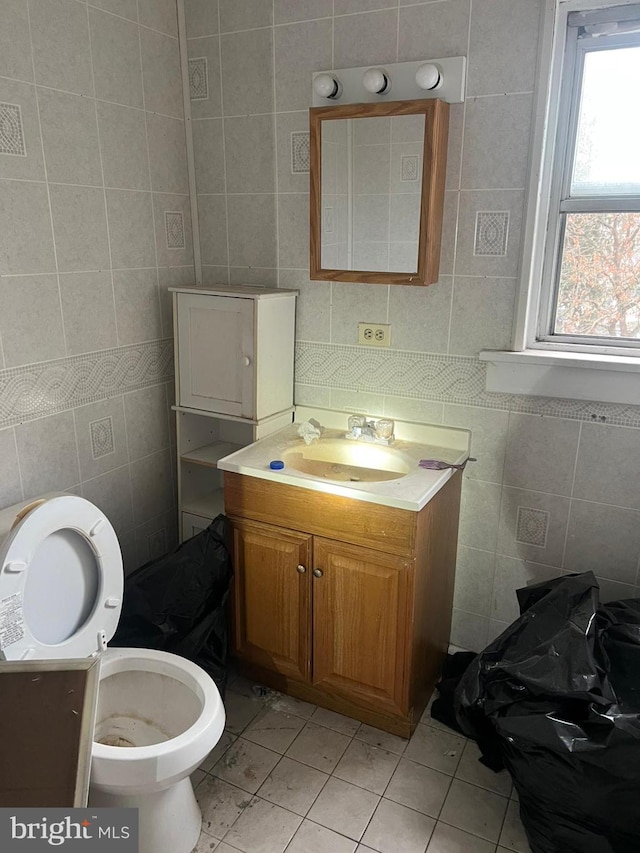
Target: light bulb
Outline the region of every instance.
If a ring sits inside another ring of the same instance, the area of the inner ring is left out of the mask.
[[[339,98],[342,92],[342,87],[338,79],[329,74],[320,74],[314,78],[313,83],[314,91],[320,96],[325,98],[334,99]]]
[[[389,92],[391,87],[391,80],[383,70],[379,68],[370,68],[363,74],[362,82],[365,89],[372,94],[385,94]]]
[[[436,88],[441,84],[442,78],[438,67],[432,63],[424,63],[418,67],[415,75],[415,79],[417,84],[421,89],[432,90]]]

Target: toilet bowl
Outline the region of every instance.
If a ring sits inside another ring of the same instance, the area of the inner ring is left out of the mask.
[[[25,507],[21,504],[0,512],[0,603],[3,607],[3,630],[0,634],[0,653],[9,661],[100,656],[100,676],[88,804],[98,807],[126,806],[139,809],[140,853],[189,853],[199,840],[201,817],[189,777],[219,740],[226,722],[223,704],[214,682],[200,667],[176,655],[149,649],[106,648],[115,632],[120,615],[123,589],[122,559],[117,537],[106,516],[90,502],[72,495],[55,495]]]

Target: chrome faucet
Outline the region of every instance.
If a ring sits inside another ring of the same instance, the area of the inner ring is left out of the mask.
[[[348,420],[348,431],[345,435],[345,438],[353,440],[359,440],[387,445],[391,444],[394,439],[394,422],[386,418],[381,418],[376,421],[367,419],[366,416],[356,415],[351,415]]]

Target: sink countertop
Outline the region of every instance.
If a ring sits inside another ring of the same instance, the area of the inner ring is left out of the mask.
[[[335,481],[304,473],[286,465],[281,471],[268,468],[271,461],[282,459],[286,452],[306,445],[298,433],[300,423],[308,418],[297,418],[297,422],[219,460],[216,467],[223,470],[303,488],[417,512],[423,508],[429,501],[455,473],[455,469],[433,470],[418,468],[419,459],[436,459],[459,464],[469,457],[469,433],[463,430],[412,424],[407,432],[421,440],[397,439],[388,447],[415,461],[415,469],[398,479],[369,482],[358,481],[354,482]],[[324,428],[320,443],[325,439],[343,439],[346,429]],[[322,424],[322,413],[313,412],[313,416]],[[402,434],[402,425],[396,421],[396,434]],[[329,420],[335,422],[332,416]]]

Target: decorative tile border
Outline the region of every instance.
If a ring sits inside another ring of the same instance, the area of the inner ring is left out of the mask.
[[[173,375],[173,340],[168,339],[132,345],[45,362],[0,370],[0,428],[39,418],[122,393],[170,380]]]
[[[208,90],[208,68],[207,57],[195,57],[188,60],[188,73],[190,96],[190,100],[199,100],[208,99],[209,95]]]
[[[632,405],[552,398],[522,396],[512,395],[511,411],[520,413],[563,418],[588,422],[640,428],[640,407]]]
[[[508,395],[489,394],[485,390],[485,365],[474,358],[426,354],[395,350],[391,352],[344,345],[305,343],[298,343],[296,357],[296,383],[305,384],[450,402],[469,403],[497,408],[508,408]]]
[[[113,425],[112,417],[109,417],[94,421],[89,424],[92,455],[93,459],[96,460],[105,456],[115,453],[115,447]]]
[[[362,347],[303,341],[296,344],[295,383],[309,387],[349,390],[399,397],[509,411],[521,413],[640,428],[640,407],[620,404],[490,393],[485,390],[486,363],[470,357],[421,353],[393,350],[384,351]]]
[[[510,215],[508,211],[476,211],[474,256],[506,256],[507,250]]]
[[[401,182],[407,182],[416,181],[420,178],[419,155],[403,155],[401,158]]]
[[[310,135],[308,131],[293,131],[291,134],[291,173],[309,173],[310,169]]]
[[[21,109],[20,105],[2,102],[0,102],[0,154],[12,155],[25,157],[27,155],[25,141],[22,118]]]
[[[185,234],[183,213],[180,211],[165,211],[165,221],[166,243],[168,249],[185,249]]]
[[[518,506],[517,510],[516,533],[515,537],[516,542],[542,548],[546,547],[549,522],[549,512],[542,510],[526,507]]]
[[[333,234],[334,230],[334,208],[331,206],[325,206],[323,210],[323,234]]]

